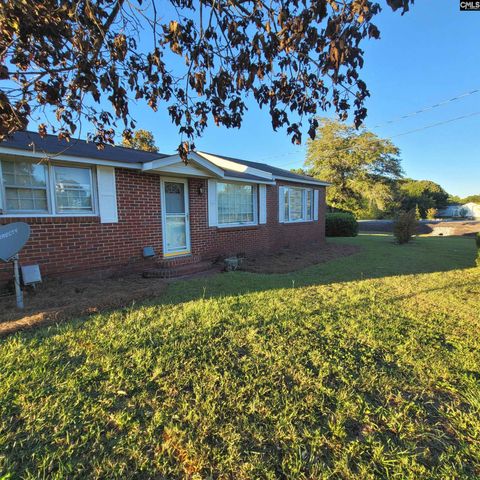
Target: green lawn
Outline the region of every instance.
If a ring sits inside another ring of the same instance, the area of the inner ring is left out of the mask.
[[[364,236],[331,241],[361,245],[361,253],[286,275],[258,275],[238,272],[174,283],[159,301],[6,338],[0,345],[0,478],[286,479],[429,479],[480,478],[480,268],[474,268],[475,241],[463,238],[420,238],[410,245],[396,246],[388,236]]]

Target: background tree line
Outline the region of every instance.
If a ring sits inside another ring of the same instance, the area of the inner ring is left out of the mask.
[[[327,189],[327,203],[332,210],[347,211],[354,213],[358,218],[389,218],[400,210],[417,210],[417,216],[424,218],[432,216],[436,211],[452,203],[480,202],[480,195],[471,196],[466,199],[451,196],[438,184],[429,180],[416,180],[405,177],[401,166],[400,151],[390,140],[381,138],[364,128],[359,130],[352,126],[331,119],[321,118],[319,122],[316,139],[308,141],[306,161],[303,169],[294,170],[329,182],[333,185]]]

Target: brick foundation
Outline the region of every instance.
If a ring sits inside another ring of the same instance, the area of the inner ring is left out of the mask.
[[[20,254],[20,263],[24,265],[38,263],[43,276],[56,275],[77,275],[95,272],[135,271],[150,267],[159,261],[163,267],[170,265],[175,266],[240,253],[248,255],[275,250],[285,246],[324,240],[325,198],[325,188],[319,187],[319,221],[290,224],[278,224],[278,186],[267,186],[267,224],[252,227],[212,228],[208,226],[207,197],[207,183],[205,179],[189,178],[190,226],[192,256],[162,259],[162,232],[160,198],[160,175],[148,174],[120,168],[116,170],[117,198],[119,223],[102,224],[98,217],[57,217],[7,218],[0,216],[0,225],[22,220],[31,226],[31,238]],[[153,246],[157,255],[156,259],[143,260],[142,251],[144,246]],[[0,280],[11,279],[11,265],[0,265]],[[205,193],[200,194],[201,185]]]

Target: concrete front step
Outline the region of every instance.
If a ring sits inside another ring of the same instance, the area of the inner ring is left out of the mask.
[[[168,268],[162,267],[153,268],[145,271],[141,274],[145,278],[172,278],[190,275],[197,273],[204,272],[209,270],[213,268],[212,262],[208,261],[202,261],[204,262],[190,263],[177,266],[169,266]]]

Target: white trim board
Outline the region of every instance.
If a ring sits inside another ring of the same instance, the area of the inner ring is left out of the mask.
[[[224,171],[216,165],[194,152],[191,152],[188,157],[188,162],[195,166],[202,168],[217,178],[224,178]],[[142,171],[158,170],[161,174],[162,169],[179,163],[183,161],[178,154],[163,158],[149,162],[144,163],[142,166]]]
[[[60,161],[79,163],[94,165],[112,166],[117,167],[142,170],[142,163],[134,163],[118,162],[71,155],[59,155],[52,153],[45,153],[33,152],[28,150],[18,149],[14,149],[0,146],[0,154],[11,155],[17,157],[25,157],[36,158],[40,160],[45,159],[56,162],[62,162]]]
[[[288,177],[279,176],[275,176],[274,179],[276,180],[280,180],[288,182],[297,183],[302,183],[312,185],[324,186],[326,187],[331,185],[331,183],[324,182],[320,181],[304,179],[295,179]]]
[[[268,172],[245,165],[239,162],[237,162],[213,155],[202,152],[197,152],[202,156],[221,168],[255,176],[258,177],[263,178],[270,181],[273,180],[272,174]]]

